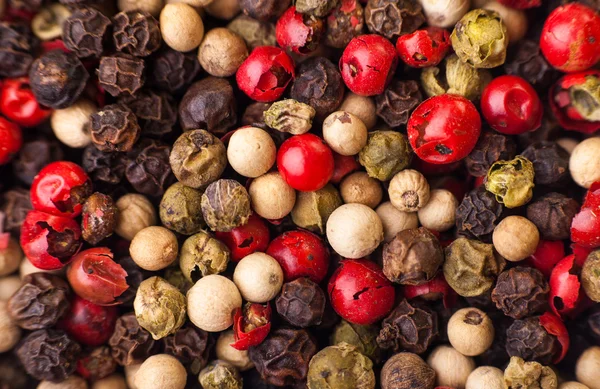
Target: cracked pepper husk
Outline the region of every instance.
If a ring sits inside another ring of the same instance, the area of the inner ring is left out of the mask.
[[[541,52],[538,41],[528,40],[522,40],[516,43],[513,53],[505,64],[503,69],[509,74],[519,76],[523,78],[535,88],[539,90],[544,90],[549,87],[556,80],[558,73],[546,60]]]
[[[152,196],[159,196],[163,194],[165,190],[174,180],[173,173],[169,161],[169,156],[171,152],[170,146],[163,142],[146,138],[141,138],[128,155],[129,159],[125,173],[127,179],[134,189],[140,193]]]
[[[214,182],[208,186],[202,196],[201,203],[202,214],[206,223],[213,231],[228,232],[247,223],[252,213],[250,205],[250,197],[245,187],[235,180],[227,179],[221,179]]]
[[[3,193],[2,207],[0,207],[0,212],[4,212],[4,230],[11,233],[15,236],[19,236],[20,232],[21,226],[26,217],[28,212],[33,209],[30,200],[30,191],[22,188],[14,188]]]
[[[81,7],[73,12],[73,13],[63,24],[62,40],[67,48],[75,53],[78,57],[83,58],[93,57],[98,58],[102,55],[107,39],[110,28],[112,24],[109,18],[95,8],[89,7]]]
[[[492,79],[492,76],[488,70],[475,68],[460,60],[456,54],[452,54],[446,57],[441,67],[428,67],[422,70],[421,75],[421,85],[427,96],[431,97],[447,93],[460,95],[470,100],[475,100],[480,96],[483,90]]]
[[[392,356],[384,365],[381,372],[381,385],[382,389],[411,389],[416,388],[433,389],[435,382],[435,371],[416,354],[406,352],[402,352]]]
[[[570,154],[555,142],[551,141],[540,141],[532,144],[523,151],[521,155],[533,163],[535,176],[534,181],[536,185],[545,185],[558,186],[565,183],[569,176],[569,162]]]
[[[203,276],[220,273],[225,270],[229,261],[230,255],[229,249],[220,241],[212,237],[204,231],[200,231],[186,240],[181,247],[179,263],[184,276],[191,282],[195,282]]]
[[[556,375],[550,367],[544,366],[536,362],[525,362],[522,358],[516,357],[511,357],[509,365],[506,368],[504,372],[504,381],[507,389],[557,389],[558,385],[558,380]]]
[[[192,82],[200,70],[200,65],[195,52],[184,53],[176,51],[165,45],[160,50],[146,60],[148,68],[147,77],[147,85],[171,93],[175,93]]]
[[[78,364],[81,370],[86,371],[83,376],[91,381],[97,381],[114,373],[117,367],[116,361],[112,357],[110,348],[107,346],[101,346],[88,351],[79,359]]]
[[[546,281],[543,274],[538,270],[530,267],[516,267],[501,273],[498,277],[495,287],[492,292],[491,297],[497,308],[501,310],[504,314],[515,319],[520,319],[545,312],[548,308],[549,285]]]
[[[268,126],[278,131],[295,135],[303,134],[309,131],[312,126],[312,121],[316,113],[315,109],[309,105],[297,101],[293,99],[286,99],[272,103],[267,110],[263,112],[264,123]]]
[[[126,165],[128,161],[126,155],[122,153],[101,152],[94,144],[89,144],[84,150],[82,157],[82,166],[94,183],[102,183],[112,185],[117,185],[124,179]]]
[[[366,170],[370,177],[376,178],[381,181],[389,181],[395,174],[409,166],[412,159],[412,150],[405,135],[394,131],[374,131],[369,134],[367,144],[359,153],[359,162]]]
[[[207,365],[199,374],[199,381],[203,389],[242,389],[243,385],[242,377],[238,369],[229,363],[222,360],[215,360]]]
[[[569,85],[568,91],[570,105],[564,109],[569,108],[575,111],[574,114],[579,116],[584,120],[595,122],[600,120],[600,80],[595,74],[585,75],[585,81]],[[559,97],[555,96],[554,98],[558,101]]]
[[[143,87],[145,80],[145,63],[143,59],[124,54],[117,54],[112,56],[105,56],[101,58],[97,73],[99,85],[108,93],[113,97],[117,97],[125,95],[133,95]]]
[[[485,188],[496,196],[497,201],[504,204],[508,208],[513,208],[521,206],[530,201],[533,195],[534,179],[534,166],[529,160],[521,156],[518,156],[513,159],[508,161],[500,161],[493,163],[488,172],[485,184]]]
[[[512,138],[498,133],[494,131],[485,131],[480,137],[475,147],[465,159],[465,165],[469,173],[476,177],[480,177],[485,176],[493,163],[499,160],[509,160],[515,157],[516,153],[516,144]]]
[[[35,59],[33,55],[34,43],[34,38],[28,24],[5,22],[0,22],[0,76],[5,77],[18,77],[27,75],[32,63]]]
[[[277,313],[285,320],[289,323],[297,327],[304,328],[311,326],[320,324],[324,313],[326,302],[325,294],[319,285],[307,278],[300,278],[283,284],[280,295],[276,298],[276,305]]]
[[[124,105],[118,104],[112,104],[104,107],[99,111],[91,115],[89,126],[89,131],[92,141],[98,149],[104,152],[126,152],[130,151],[139,138],[141,130],[136,116],[131,109]]]
[[[319,389],[323,388],[334,389],[356,388],[357,389],[374,389],[376,384],[372,361],[359,352],[355,347],[347,343],[342,342],[336,345],[327,347],[319,351],[310,361],[307,382],[308,389]]]
[[[160,138],[171,134],[177,120],[177,111],[174,99],[168,94],[163,92],[157,93],[151,90],[142,90],[134,96],[124,96],[119,99],[118,102],[130,108],[136,116],[144,136],[155,138]]]
[[[406,124],[411,113],[423,100],[418,83],[412,80],[404,81],[393,79],[388,87],[380,94],[375,97],[377,115],[385,121],[390,127],[398,127]]]
[[[262,46],[275,46],[276,44],[275,26],[271,23],[267,22],[263,22],[242,14],[232,20],[227,26],[227,28],[241,36],[247,44],[249,50],[252,50],[257,47]]]
[[[104,239],[112,235],[117,224],[118,209],[110,196],[97,192],[86,199],[83,205],[82,212],[82,236],[85,241],[93,245],[95,245]]]
[[[126,366],[142,363],[146,359],[158,351],[159,343],[155,342],[150,333],[140,326],[133,312],[120,316],[116,322],[115,328],[108,342],[109,346],[111,347],[112,355],[119,365]]]
[[[191,235],[200,231],[206,224],[202,216],[201,209],[201,204],[202,192],[178,182],[174,184],[165,191],[159,206],[159,212],[161,223],[168,228],[184,235]]]
[[[589,254],[582,268],[581,277],[582,285],[587,295],[592,301],[599,302],[600,300],[600,251],[598,250]]]
[[[327,184],[324,188],[311,192],[298,192],[296,202],[291,213],[292,220],[297,226],[319,234],[324,234],[327,221],[334,210],[343,204],[341,197],[337,189],[331,184]]]
[[[353,38],[362,34],[364,29],[364,9],[359,0],[345,0],[340,2],[330,14],[327,18],[327,28],[325,33],[324,42],[327,45],[336,48],[344,48]]]
[[[162,41],[158,21],[148,13],[144,11],[133,10],[119,13],[113,17],[113,40],[116,50],[139,57],[145,57],[157,50],[160,46]]]
[[[478,239],[487,243],[491,242],[491,236],[502,215],[504,207],[495,200],[495,196],[486,190],[483,186],[479,186],[466,194],[456,211],[456,224],[458,233],[472,239]]]
[[[534,361],[546,365],[551,364],[558,350],[561,349],[556,337],[548,333],[546,329],[540,324],[539,316],[536,316],[521,320],[515,320],[506,331],[506,352],[512,357],[516,356],[522,358],[527,361]]]
[[[495,251],[493,245],[461,237],[452,242],[445,250],[445,261],[443,267],[444,276],[449,285],[460,295],[464,297],[472,297],[480,295],[489,290],[494,284],[495,279],[500,273],[506,265],[506,261]]]
[[[212,343],[209,335],[207,332],[190,325],[182,328],[173,334],[163,339],[165,353],[174,356],[193,374],[197,374],[207,365]]]
[[[396,40],[399,36],[412,33],[426,21],[420,3],[415,0],[369,0],[365,9],[365,21],[370,32],[376,34],[382,35],[391,40]]]
[[[578,212],[580,207],[577,201],[562,194],[554,192],[551,192],[541,197],[527,206],[527,218],[536,225],[542,238],[546,240],[563,240],[570,238],[570,227],[573,219]]]
[[[379,327],[376,325],[358,325],[342,320],[334,329],[330,341],[332,345],[335,345],[344,342],[352,345],[362,354],[368,357],[375,362],[378,362],[381,358],[382,351],[378,344],[376,339],[379,334]]]

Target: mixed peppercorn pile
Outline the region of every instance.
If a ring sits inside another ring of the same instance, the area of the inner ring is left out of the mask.
[[[600,136],[600,0],[525,0],[0,0],[0,389],[376,389],[600,389]]]

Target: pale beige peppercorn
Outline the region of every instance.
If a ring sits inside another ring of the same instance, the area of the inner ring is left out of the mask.
[[[418,210],[418,218],[421,225],[431,230],[441,232],[446,231],[454,226],[456,210],[459,204],[452,192],[444,189],[435,189],[430,191],[430,196],[429,200],[425,206]]]
[[[157,214],[155,209],[151,202],[143,195],[130,193],[123,196],[117,200],[116,204],[118,211],[118,217],[115,229],[116,234],[125,239],[131,241],[138,232],[147,227],[157,224]]]
[[[585,188],[589,188],[593,183],[600,180],[600,158],[598,157],[600,154],[600,137],[592,137],[580,142],[573,150],[569,162],[569,170],[574,181],[579,185]]]
[[[580,356],[576,363],[575,370],[577,381],[587,386],[591,389],[600,389],[600,347],[596,346],[592,346],[585,350]]]
[[[167,3],[175,3],[173,4],[180,3],[184,3],[189,5],[193,7],[205,7],[209,5],[215,1],[219,1],[217,0],[167,0]]]
[[[341,155],[350,156],[358,154],[367,143],[367,128],[360,118],[350,113],[343,111],[338,111],[329,115],[323,123],[322,131],[325,142],[330,146],[332,150]]]
[[[375,208],[382,201],[383,192],[380,181],[370,177],[366,172],[355,172],[344,178],[340,185],[340,193],[345,204],[356,203],[365,205],[371,208]]]
[[[567,381],[569,382],[565,382],[559,385],[558,389],[590,389],[589,387],[583,384],[573,381]]]
[[[376,212],[382,222],[384,233],[384,242],[390,242],[395,237],[397,233],[407,229],[417,228],[419,224],[418,221],[418,217],[416,212],[406,212],[398,210],[390,201],[383,203],[377,207]]]
[[[164,0],[118,0],[117,4],[119,11],[131,11],[135,10],[144,11],[150,13],[153,17],[158,17],[160,13],[164,6]]]
[[[427,204],[430,198],[430,187],[426,178],[418,171],[411,169],[405,169],[394,176],[390,182],[388,190],[391,203],[400,211],[409,212],[416,212]]]
[[[292,211],[296,201],[296,193],[294,189],[285,182],[278,172],[272,172],[261,176],[253,180],[249,187],[249,192],[251,199],[251,204],[254,211],[260,216],[266,219],[279,219],[284,217]]]
[[[231,329],[220,334],[215,347],[215,352],[218,359],[229,363],[237,368],[241,371],[245,371],[254,367],[254,365],[250,359],[247,350],[238,350],[230,346],[235,342],[234,332]]]
[[[471,307],[458,310],[453,314],[448,323],[447,330],[449,342],[457,351],[466,356],[477,356],[489,349],[493,342],[495,333],[493,323],[486,313],[476,308]]]
[[[164,227],[156,226],[152,226],[143,229],[136,234],[129,247],[129,252],[131,257],[137,265],[143,269],[151,271],[157,271],[165,268],[172,264],[177,259],[178,253],[178,243],[177,238],[174,233]]]
[[[144,361],[135,375],[135,384],[138,389],[184,389],[187,381],[187,373],[185,367],[175,357],[165,354],[158,354],[150,357]]]
[[[280,291],[283,284],[283,271],[276,259],[264,253],[256,252],[245,257],[237,264],[233,276],[233,280],[245,301],[256,303],[265,303],[275,298]]]
[[[489,366],[481,366],[474,370],[469,376],[467,380],[465,389],[505,389],[504,382],[504,375],[503,371],[495,367]]]
[[[54,110],[51,116],[50,121],[51,127],[56,137],[65,145],[72,148],[83,148],[91,144],[91,137],[89,129],[90,116],[97,112],[97,106],[88,99],[83,98],[78,100],[75,104],[63,109]]]
[[[186,52],[193,50],[199,46],[204,36],[204,26],[201,18],[197,11],[189,5],[182,3],[176,3],[174,4],[167,4],[162,10],[160,14],[160,28],[163,39],[168,46],[177,51]]]
[[[434,370],[436,374],[436,386],[446,386],[458,389],[464,389],[469,376],[476,367],[474,360],[460,353],[452,347],[443,345],[434,349],[427,360],[427,362]]]
[[[380,245],[383,240],[383,226],[376,212],[367,206],[360,204],[345,204],[335,210],[330,216],[327,222],[326,231],[328,241],[334,250],[343,257],[348,258],[361,258],[372,253]]]
[[[31,29],[35,36],[40,39],[46,41],[61,38],[63,22],[70,17],[72,12],[62,4],[53,3],[41,8],[31,21]]]
[[[93,382],[90,389],[128,389],[128,387],[125,379],[122,375],[118,374],[113,374],[109,376]]]
[[[21,261],[23,257],[23,253],[19,244],[14,238],[10,237],[6,248],[0,250],[0,276],[5,276],[13,273],[20,267]]]
[[[6,352],[10,350],[18,343],[21,338],[21,330],[13,320],[9,314],[6,301],[0,301],[0,353]]]
[[[267,173],[271,168],[275,162],[277,152],[275,143],[269,134],[265,131],[259,128],[253,127],[246,127],[239,129],[232,134],[227,147],[227,159],[232,168],[238,173],[246,177],[255,178]]]
[[[42,381],[38,384],[37,389],[88,389],[88,385],[86,381],[82,378],[76,375],[72,375],[65,380],[57,383],[49,381]]]
[[[559,146],[566,150],[570,155],[579,143],[579,141],[575,139],[571,138],[561,138],[556,141],[556,142]]]
[[[21,284],[21,278],[17,275],[11,275],[13,276],[8,276],[0,278],[0,301],[6,301],[20,288]]]
[[[225,330],[231,326],[233,322],[233,314],[234,310],[242,307],[242,297],[237,287],[234,282],[225,277],[218,275],[208,275],[197,281],[187,294],[187,302],[188,316],[191,322],[200,329],[211,332],[217,332]]]
[[[137,387],[135,384],[135,375],[141,366],[141,364],[133,364],[124,367],[125,376],[127,384],[129,388],[130,389],[137,389]]]
[[[205,35],[200,45],[198,55],[198,59],[203,69],[212,76],[221,77],[228,77],[234,75],[240,66],[248,56],[248,50],[245,42],[241,36],[226,28],[214,28]]]
[[[372,98],[365,96],[361,96],[351,92],[347,93],[339,108],[340,111],[344,111],[352,114],[359,118],[367,128],[369,130],[373,129],[377,123],[376,105]]]
[[[538,229],[532,222],[525,218],[520,216],[508,216],[499,223],[494,230],[492,238],[494,247],[500,255],[509,261],[515,262],[524,260],[535,252],[540,238]]]
[[[428,25],[433,27],[450,28],[454,26],[469,10],[471,1],[469,0],[420,0]]]
[[[65,268],[56,270],[46,270],[40,269],[34,266],[29,259],[25,256],[23,258],[19,267],[19,275],[22,280],[26,275],[34,273],[39,272],[49,273],[59,275],[64,274]]]

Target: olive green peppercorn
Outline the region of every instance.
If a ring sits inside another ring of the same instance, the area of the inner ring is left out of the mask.
[[[363,355],[353,346],[343,342],[337,345],[326,347],[313,356],[309,364],[309,368],[307,376],[307,385],[309,389],[319,389],[323,388],[334,389],[344,389],[348,388],[365,389],[371,389],[375,388],[375,376],[373,370],[373,364],[371,360]]]
[[[286,99],[273,103],[263,114],[264,120],[266,125],[281,132],[288,133],[295,135],[303,134],[309,131],[312,126],[312,121],[316,114],[315,109],[309,105],[297,101],[293,99]]]
[[[214,231],[224,232],[228,232],[235,228],[243,225],[247,223],[252,213],[250,205],[250,197],[245,187],[235,180],[227,179],[221,179],[209,185],[202,196],[201,203],[202,213],[207,225]]]
[[[381,181],[388,181],[397,173],[406,168],[410,163],[412,159],[412,150],[405,135],[394,131],[376,131],[370,133],[366,145],[359,153],[359,163],[364,166],[369,176],[377,179]]]
[[[521,156],[518,156],[509,161],[500,161],[496,162],[490,167],[485,184],[485,188],[496,196],[497,201],[504,204],[508,208],[513,208],[521,206],[529,202],[533,196],[534,178],[534,166],[529,160]]]
[[[243,385],[242,382],[242,378],[238,370],[232,365],[227,362],[219,360],[215,360],[207,365],[199,374],[199,381],[203,389],[242,389]]]
[[[492,79],[491,73],[485,69],[477,69],[460,60],[457,55],[453,54],[446,58],[441,66],[435,67],[428,67],[424,69],[421,74],[421,85],[426,94],[430,97],[447,93],[460,95],[470,100],[475,100],[480,96],[483,90]]]
[[[310,231],[321,234],[325,234],[326,223],[333,211],[343,204],[342,200],[338,191],[332,184],[327,184],[324,188],[311,192],[298,192],[296,202],[291,213],[292,221],[299,227],[304,228]]]
[[[185,278],[192,282],[196,282],[200,277],[223,272],[226,268],[229,261],[230,255],[229,249],[220,241],[212,237],[204,231],[200,232],[188,238],[182,245],[179,262],[180,268]]]
[[[169,229],[185,235],[191,235],[201,230],[206,225],[202,216],[201,209],[201,204],[202,192],[181,183],[175,183],[165,191],[159,207],[159,213],[162,224]]]
[[[558,385],[558,380],[556,375],[550,367],[544,366],[536,362],[526,362],[522,359],[518,357],[511,357],[509,365],[505,368],[504,375],[505,388],[510,389],[557,389]]]
[[[581,281],[584,289],[588,297],[595,302],[600,302],[600,250],[596,250],[589,254],[583,266],[581,274]]]
[[[379,333],[379,328],[375,325],[357,325],[343,320],[335,327],[330,340],[334,346],[343,342],[355,346],[357,351],[376,362],[381,358],[382,351],[376,340]]]

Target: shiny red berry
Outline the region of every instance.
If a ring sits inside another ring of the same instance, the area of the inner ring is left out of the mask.
[[[271,102],[280,98],[288,85],[295,77],[294,61],[280,48],[269,46],[256,47],[239,68],[236,74],[236,80],[239,88],[253,100],[261,102]]]
[[[571,241],[585,248],[593,248],[600,247],[600,206],[592,207],[583,206],[578,214],[576,214],[572,221],[571,228]]]
[[[448,31],[438,27],[428,27],[423,29],[417,30],[413,33],[400,36],[396,43],[397,52],[401,60],[411,67],[420,68],[438,65],[447,54],[451,46],[450,35]]]
[[[436,164],[446,164],[458,161],[466,157],[472,150],[476,144],[481,131],[481,120],[478,112],[473,103],[459,95],[444,94],[429,98],[419,105],[413,112],[407,124],[407,130],[410,143],[418,157],[429,163]]]
[[[561,319],[555,315],[549,312],[547,312],[542,315],[539,318],[540,323],[549,334],[556,337],[560,345],[561,349],[552,362],[556,364],[563,360],[567,353],[569,349],[570,345],[570,339],[568,331]]]
[[[557,316],[564,317],[574,317],[580,312],[583,300],[586,298],[585,293],[582,292],[580,278],[579,280],[580,267],[575,261],[575,255],[569,255],[561,260],[553,269],[549,281],[550,290],[549,303],[552,310]]]
[[[272,310],[270,304],[246,303],[243,308],[237,308],[234,313],[233,322],[233,329],[235,342],[230,346],[238,350],[247,350],[251,347],[260,344],[267,336],[271,328],[271,316]]]
[[[543,107],[541,102],[537,93],[529,83],[521,77],[510,75],[504,75],[494,79],[487,85],[482,94],[481,99],[481,110],[484,117],[489,125],[498,132],[509,135],[516,135],[535,130],[540,127],[543,114]]]
[[[548,278],[549,278],[556,264],[562,260],[565,256],[565,250],[563,241],[554,241],[540,240],[535,252],[526,261],[527,264],[543,273]]]
[[[20,78],[3,80],[0,92],[0,112],[6,117],[21,126],[26,127],[34,127],[39,125],[45,121],[51,114],[53,110],[41,106],[37,101],[29,86],[29,80],[26,76]]]
[[[586,119],[579,110],[577,105],[573,104],[573,99],[579,86],[589,81],[589,79],[600,79],[600,72],[596,70],[588,70],[584,71],[565,75],[556,82],[551,89],[549,101],[552,111],[560,126],[568,130],[576,131],[588,134],[591,134],[600,129],[600,121],[591,121]],[[579,104],[582,108],[586,108],[586,104]]]
[[[65,315],[59,324],[59,327],[65,330],[73,339],[82,344],[93,347],[101,345],[107,342],[113,332],[118,315],[118,311],[116,307],[112,306],[102,306],[94,304],[76,295],[75,295],[71,302],[70,310]]]
[[[407,285],[403,286],[403,295],[408,299],[412,299],[417,297],[429,301],[435,301],[441,299],[445,308],[451,308],[454,304],[456,302],[457,296],[456,292],[451,288],[445,279],[444,275],[440,273],[433,279],[423,284],[417,285]]]
[[[23,143],[22,134],[20,127],[0,116],[0,165],[6,164],[11,160],[13,156],[17,154],[21,148]]]
[[[255,252],[264,252],[269,245],[270,235],[268,227],[265,221],[255,214],[252,214],[247,223],[228,232],[215,232],[215,236],[229,248],[231,255],[231,260],[237,262],[246,256]]]
[[[396,70],[398,60],[396,51],[390,41],[379,35],[372,34],[370,35],[362,35],[352,39],[345,49],[340,60],[339,65],[343,80],[347,87],[353,92],[360,95],[369,96],[373,96],[382,93],[392,78]]]
[[[334,171],[330,181],[335,184],[339,184],[345,176],[355,171],[359,170],[361,166],[356,160],[356,156],[344,156],[337,153],[333,152],[334,162]]]
[[[302,191],[315,191],[324,187],[329,181],[333,175],[334,167],[334,160],[332,151],[321,138],[313,134],[306,134],[294,136],[286,140],[281,146],[277,155],[277,166],[280,173],[283,178],[292,188]]]
[[[276,26],[276,38],[277,42],[283,49],[290,50],[299,54],[308,54],[314,51],[318,46],[325,29],[325,24],[323,20],[310,14],[303,14],[296,11],[296,7],[292,6],[286,10],[278,20]]]

